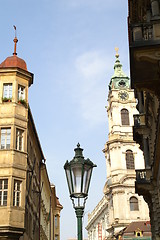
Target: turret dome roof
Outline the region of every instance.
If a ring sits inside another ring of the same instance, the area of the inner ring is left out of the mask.
[[[26,62],[22,59],[18,57],[16,56],[18,55],[15,55],[8,57],[0,64],[0,68],[4,68],[15,67],[20,68],[27,71],[27,67]]]
[[[109,85],[109,90],[113,89],[130,88],[130,80],[128,76],[123,72],[122,68],[122,64],[121,64],[119,59],[119,55],[120,54],[116,53],[116,60],[114,66],[114,73],[112,77],[111,78]]]

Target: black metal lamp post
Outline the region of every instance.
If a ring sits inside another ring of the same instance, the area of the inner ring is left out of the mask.
[[[66,161],[64,168],[65,169],[68,186],[71,200],[72,200],[73,206],[75,210],[77,219],[78,235],[78,240],[82,240],[83,239],[82,234],[82,219],[84,211],[85,205],[86,199],[87,201],[89,187],[93,168],[97,166],[89,159],[84,159],[83,154],[83,150],[84,149],[80,148],[80,144],[78,143],[76,148],[74,149],[75,153],[74,157],[70,162]]]

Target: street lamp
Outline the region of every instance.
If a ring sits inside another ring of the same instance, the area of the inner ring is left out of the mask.
[[[87,201],[89,187],[92,173],[92,168],[97,166],[89,159],[84,159],[83,154],[83,150],[84,149],[80,148],[80,144],[78,143],[76,148],[74,149],[75,153],[75,155],[71,161],[69,163],[68,160],[67,160],[64,166],[65,171],[69,190],[71,201],[72,199],[73,207],[74,207],[77,219],[78,236],[78,240],[82,240],[82,219],[84,211],[85,205],[86,199]]]

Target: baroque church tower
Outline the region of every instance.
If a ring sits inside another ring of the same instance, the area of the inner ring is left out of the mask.
[[[104,151],[106,160],[107,174],[107,179],[104,187],[104,191],[108,204],[108,208],[106,228],[106,235],[109,237],[113,236],[125,227],[132,221],[149,220],[149,216],[147,204],[145,202],[142,197],[135,193],[135,182],[136,174],[135,169],[144,169],[144,160],[142,151],[139,149],[139,145],[133,141],[133,132],[132,128],[134,124],[133,121],[133,115],[138,113],[136,106],[137,104],[134,95],[134,91],[130,87],[130,80],[125,74],[122,69],[122,65],[120,62],[118,53],[116,53],[116,59],[114,67],[114,74],[111,79],[109,84],[108,105],[107,109],[109,126],[108,142],[106,142]]]
[[[114,74],[111,79],[109,84],[108,103],[107,109],[109,128],[108,140],[105,145],[104,151],[106,160],[107,176],[103,191],[104,192],[104,196],[94,209],[88,216],[88,223],[86,227],[88,234],[88,240],[106,240],[115,239],[118,233],[120,234],[121,230],[128,226],[132,222],[137,222],[144,221],[144,223],[149,222],[149,212],[148,207],[142,196],[138,196],[135,192],[136,169],[144,169],[144,160],[143,153],[140,149],[138,144],[133,139],[133,115],[137,114],[138,112],[136,108],[137,103],[134,95],[134,91],[130,87],[130,80],[128,76],[126,76],[122,69],[122,65],[119,59],[119,55],[117,52],[114,68]]]

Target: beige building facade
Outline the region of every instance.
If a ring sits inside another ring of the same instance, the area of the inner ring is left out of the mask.
[[[51,204],[51,195],[52,193],[47,171],[46,166],[44,163],[41,166],[41,201],[40,218],[40,239],[43,240],[51,239],[51,234],[53,231],[52,227],[53,225],[52,211]]]
[[[16,239],[24,240],[41,239],[51,239],[49,233],[50,223],[44,228],[46,237],[44,238],[40,238],[41,233],[40,228],[42,224],[42,220],[41,216],[42,212],[42,200],[47,213],[48,214],[50,206],[53,207],[50,203],[54,195],[48,178],[47,171],[44,173],[42,169],[44,165],[45,159],[41,147],[36,129],[32,115],[28,102],[28,89],[33,83],[33,74],[28,71],[25,61],[17,57],[16,49],[16,45],[18,41],[16,36],[14,40],[15,46],[13,56],[6,58],[5,61],[0,64],[0,239],[4,240],[7,239],[11,240]],[[41,173],[43,178],[44,187],[42,192],[42,188]],[[55,210],[57,213],[57,208],[53,208],[53,217]],[[59,215],[62,206],[59,208]],[[52,239],[57,240],[53,235]],[[51,220],[54,221],[54,216]]]
[[[58,199],[56,195],[56,192],[55,185],[51,184],[50,183],[47,171],[46,164],[44,163],[42,164],[41,165],[41,194],[40,198],[41,198],[40,218],[40,239],[43,240],[51,240],[49,239],[56,240],[60,240],[60,213],[63,208]]]
[[[143,220],[148,221],[149,219],[149,213],[147,205],[143,199],[144,198],[135,193],[135,182],[136,176],[135,169],[139,168],[144,169],[144,163],[143,152],[139,149],[139,145],[133,140],[133,132],[132,128],[134,124],[132,115],[137,114],[136,104],[137,105],[134,95],[134,91],[130,87],[130,80],[124,73],[122,69],[122,65],[120,62],[118,52],[116,55],[116,61],[114,67],[114,74],[111,79],[109,86],[108,103],[107,109],[109,128],[108,140],[103,151],[105,155],[107,174],[107,179],[104,187],[105,205],[104,202],[104,197],[89,216],[87,228],[88,232],[89,240],[113,239],[115,235],[133,221]],[[102,211],[104,205],[106,209]],[[96,212],[96,208],[99,210]]]
[[[51,214],[53,221],[52,227],[51,230],[53,227],[51,238],[52,240],[52,235],[54,240],[58,240],[62,239],[60,237],[60,231],[61,227],[60,222],[60,215],[61,211],[63,208],[63,207],[60,203],[59,199],[56,195],[56,189],[54,185],[51,185],[52,196],[51,203],[51,208],[52,216]],[[51,221],[52,223],[52,220]]]

